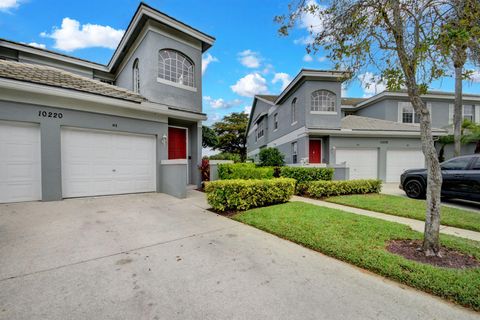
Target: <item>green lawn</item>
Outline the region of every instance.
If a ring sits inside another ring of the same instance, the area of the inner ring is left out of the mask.
[[[233,219],[240,221],[325,254],[369,270],[408,285],[472,308],[480,311],[480,268],[460,270],[441,268],[408,260],[400,256],[388,252],[385,248],[387,241],[394,239],[422,239],[422,234],[414,231],[403,225],[382,220],[299,202],[292,202],[273,206],[254,209],[235,215]],[[470,254],[480,260],[480,242],[442,235],[441,237],[442,245]]]
[[[394,195],[376,194],[370,194],[366,195],[357,195],[337,196],[324,199],[329,202],[383,213],[398,216],[410,218],[423,221],[425,220],[426,204],[425,200],[416,200]],[[476,231],[480,231],[480,213],[450,207],[446,206],[442,206],[441,215],[441,224],[443,225]]]

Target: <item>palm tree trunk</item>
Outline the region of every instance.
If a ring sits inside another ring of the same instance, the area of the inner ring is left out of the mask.
[[[455,68],[455,89],[454,112],[454,156],[456,157],[461,155],[461,132],[463,116],[462,107],[463,109],[462,102],[462,92],[463,88],[462,85],[462,77],[463,65],[459,66],[456,63]]]

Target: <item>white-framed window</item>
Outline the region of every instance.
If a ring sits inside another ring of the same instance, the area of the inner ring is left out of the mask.
[[[192,60],[191,60],[185,55],[175,50],[169,49],[163,49],[159,51],[158,58],[158,79],[162,79],[177,84],[193,88],[195,88],[194,69],[194,65]]]
[[[133,67],[133,87],[133,91],[137,93],[140,93],[140,77],[139,64],[139,60],[138,58],[134,60]]]
[[[293,142],[291,146],[292,148],[292,163],[297,163],[298,159],[298,147],[297,142]]]
[[[336,96],[332,92],[324,90],[319,90],[312,93],[311,98],[311,112],[328,113],[336,113]]]
[[[257,132],[257,139],[259,139],[263,137],[264,135],[264,123],[265,122],[261,121],[258,123]]]
[[[474,106],[472,105],[464,105],[463,108],[463,118],[464,120],[468,120],[472,122],[474,121]]]
[[[399,111],[398,122],[403,123],[420,123],[421,119],[421,116],[415,112],[413,107],[410,102],[399,102],[399,107],[398,105]],[[431,103],[427,103],[427,108],[429,109],[430,113],[430,118],[432,114],[432,112]]]
[[[297,122],[296,115],[296,108],[297,98],[295,98],[292,100],[291,107],[291,121],[292,119],[291,123],[294,124]]]
[[[274,116],[273,120],[274,122],[274,130],[277,130],[278,128],[278,113],[275,113]]]

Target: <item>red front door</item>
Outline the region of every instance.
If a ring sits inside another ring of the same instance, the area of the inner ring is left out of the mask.
[[[310,140],[309,143],[309,163],[321,163],[321,140]]]
[[[168,132],[168,159],[187,159],[187,147],[186,143],[187,135],[187,130],[183,128],[179,128],[169,127]]]

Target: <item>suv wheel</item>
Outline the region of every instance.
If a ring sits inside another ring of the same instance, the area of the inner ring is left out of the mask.
[[[416,180],[410,180],[405,183],[404,189],[406,193],[406,195],[410,198],[416,199],[420,199],[425,197],[425,191],[423,186],[420,181]]]

